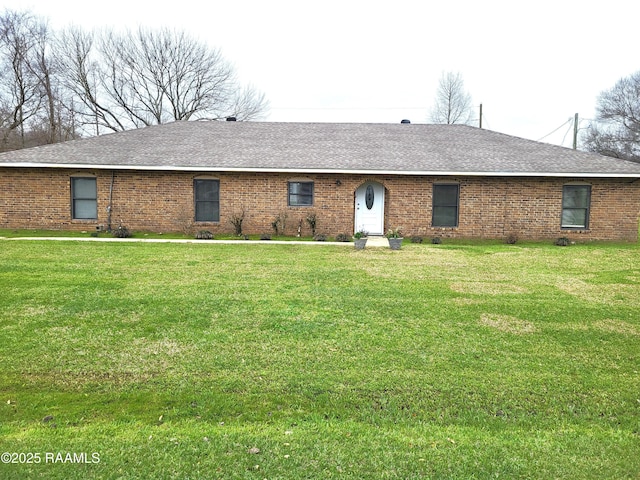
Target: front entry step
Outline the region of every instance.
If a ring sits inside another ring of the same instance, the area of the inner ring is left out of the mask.
[[[367,239],[366,247],[389,247],[388,239],[386,237],[382,236],[368,236],[368,241]]]

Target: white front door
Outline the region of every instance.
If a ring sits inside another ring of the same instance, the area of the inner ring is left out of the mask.
[[[376,182],[368,182],[357,188],[355,196],[355,232],[363,230],[367,232],[371,235],[382,235],[384,232],[384,186]]]

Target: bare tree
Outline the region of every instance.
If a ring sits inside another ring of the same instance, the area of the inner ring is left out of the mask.
[[[628,77],[620,79],[612,89],[602,92],[598,97],[596,110],[597,121],[592,124],[583,139],[584,146],[587,150],[618,158],[626,159],[640,162],[640,70]]]
[[[111,105],[101,86],[105,79],[106,73],[99,61],[95,45],[95,34],[86,32],[77,27],[71,27],[62,31],[57,42],[57,60],[63,75],[63,83],[69,94],[68,102],[76,113],[81,124],[80,128],[90,126],[86,133],[98,135],[101,133],[101,127],[113,131],[125,130],[127,126],[120,118],[119,114]]]
[[[155,33],[141,30],[138,34],[141,44],[148,45],[147,51],[163,55],[163,69],[155,76],[157,85],[164,95],[169,108],[169,119],[174,120],[189,120],[205,112],[219,118],[227,113],[233,100],[237,86],[235,75],[231,66],[222,56],[220,52],[190,38],[183,32],[173,32],[165,29]]]
[[[262,118],[268,108],[268,103],[265,97],[264,93],[260,92],[252,85],[237,89],[231,97],[229,104],[223,115],[218,115],[217,119],[228,117],[233,117],[240,121],[248,121]]]
[[[31,71],[38,80],[40,91],[40,96],[43,102],[42,107],[39,113],[43,118],[47,126],[47,143],[53,143],[57,140],[58,124],[57,105],[56,96],[54,92],[54,73],[52,69],[52,63],[49,57],[49,30],[46,23],[34,24],[32,32],[33,40],[32,56],[30,55],[28,61]]]
[[[37,131],[39,125],[43,133],[43,140],[37,140],[36,144],[47,143],[55,143],[75,137],[73,130],[74,119],[72,118],[73,114],[65,105],[63,101],[63,87],[60,81],[59,66],[55,58],[53,33],[45,20],[39,20],[33,23],[31,34],[33,41],[33,45],[28,60],[31,71],[38,81],[41,101],[41,105],[36,116],[36,120],[30,127],[32,131]]]
[[[25,145],[25,125],[28,120],[35,115],[40,107],[41,99],[38,80],[30,65],[30,58],[34,45],[33,31],[36,20],[34,16],[27,12],[16,12],[8,10],[0,17],[0,128],[2,132],[2,149],[19,148]],[[18,143],[14,145],[10,144],[12,137]]]
[[[473,107],[471,97],[465,90],[463,78],[460,73],[443,72],[441,76],[436,94],[435,103],[430,115],[430,118],[433,123],[444,124],[454,124],[456,123],[469,124],[473,123]]]
[[[87,32],[74,26],[57,33],[50,30],[46,21],[28,12],[7,11],[0,13],[0,149],[5,150],[75,138],[84,134],[98,135],[106,131],[119,131],[178,120],[221,119],[232,116],[242,121],[261,118],[269,107],[264,95],[253,87],[240,85],[233,69],[218,50],[192,38],[187,33],[167,29],[155,30],[141,28],[134,32]]]
[[[59,70],[54,54],[53,33],[44,19],[29,12],[18,12],[7,10],[0,17],[0,127],[2,142],[1,149],[12,149],[62,141],[74,136],[74,118],[62,101],[64,89],[60,82]]]
[[[240,120],[256,119],[265,112],[267,105],[263,95],[249,87],[243,88],[239,86],[232,68],[219,51],[191,38],[185,33],[167,29],[155,30],[140,28],[135,32],[129,31],[122,33],[104,31],[95,42],[95,36],[76,30],[67,31],[63,39],[63,61],[69,72],[69,85],[84,107],[85,121],[115,131],[175,121],[205,118],[220,119],[234,115]]]

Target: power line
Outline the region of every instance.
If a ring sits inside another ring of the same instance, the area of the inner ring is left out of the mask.
[[[491,130],[491,124],[486,114],[486,113],[483,112],[483,117],[482,115],[483,121],[483,129]]]
[[[568,120],[554,130],[553,131],[537,140],[538,141],[540,141],[546,138],[555,133],[563,127],[568,124],[572,122],[573,120],[574,119],[570,118]]]
[[[431,107],[270,107],[270,110],[425,110]]]
[[[567,136],[572,129],[574,121],[569,121],[570,124],[568,128],[563,137],[563,139],[561,143],[563,146],[566,139]]]

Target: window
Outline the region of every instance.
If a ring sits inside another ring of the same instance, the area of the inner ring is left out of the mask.
[[[313,204],[314,182],[288,182],[288,206],[312,206]]]
[[[219,201],[219,180],[209,179],[194,179],[194,186],[195,212],[195,222],[217,222],[220,220]]]
[[[588,228],[589,221],[590,193],[591,187],[588,185],[563,185],[562,211],[561,228],[573,228],[575,229]]]
[[[434,184],[433,190],[432,227],[458,227],[459,184]]]
[[[96,178],[71,177],[71,189],[72,203],[71,207],[72,213],[72,219],[88,220],[93,219],[97,219],[97,183]]]

